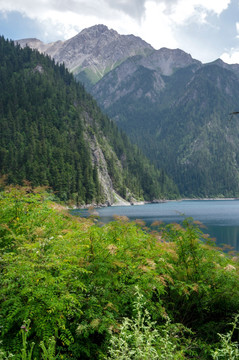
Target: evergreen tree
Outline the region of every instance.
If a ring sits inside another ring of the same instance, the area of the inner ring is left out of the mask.
[[[23,49],[13,43],[0,37],[0,77],[1,81],[0,100],[0,173],[8,175],[8,182],[16,184],[22,184],[24,180],[30,181],[33,186],[44,185],[50,186],[60,199],[64,201],[71,200],[79,204],[105,201],[102,194],[97,168],[98,164],[93,161],[92,151],[88,142],[94,141],[100,145],[104,156],[116,191],[126,197],[127,187],[133,195],[137,197],[153,198],[163,195],[159,190],[160,172],[155,170],[148,162],[118,129],[115,124],[105,116],[101,112],[95,101],[73,77],[67,70],[63,64],[57,65],[48,57],[27,47]],[[165,185],[165,195],[169,192],[177,195],[177,188]]]

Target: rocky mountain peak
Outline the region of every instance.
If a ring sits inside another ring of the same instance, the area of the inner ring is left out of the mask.
[[[37,39],[27,39],[18,41],[21,46],[29,46],[47,54],[54,58],[59,63],[64,62],[67,68],[72,71],[78,80],[83,81],[88,89],[89,89],[109,72],[117,67],[126,60],[135,56],[139,56],[137,63],[147,69],[159,71],[160,74],[169,76],[177,69],[193,64],[202,64],[198,61],[193,59],[190,55],[179,49],[173,49],[162,48],[156,51],[154,48],[139,37],[132,35],[122,35],[102,24],[98,24],[88,28],[84,29],[78,34],[66,41],[60,41],[49,44],[45,44]],[[131,68],[133,64],[127,63],[127,69]]]
[[[231,71],[236,75],[239,76],[239,64],[230,64],[226,63],[221,59],[219,58],[214,61],[207,64],[205,64],[205,66],[210,65],[216,65],[225,69]]]
[[[97,25],[84,29],[79,33],[72,38],[66,41],[66,43],[77,43],[81,46],[84,42],[94,43],[99,41],[103,39],[107,39],[109,42],[113,41],[121,36],[114,30],[110,29],[106,26],[102,24],[98,25]]]
[[[91,83],[95,83],[100,79],[108,72],[129,57],[140,54],[143,55],[153,50],[152,46],[144,41],[140,38],[133,35],[120,35],[115,30],[109,29],[106,25],[99,24],[83,30],[78,34],[70,39],[65,41],[59,41],[55,43],[45,44],[37,39],[31,39],[19,40],[18,43],[23,47],[27,45],[51,56],[58,62],[60,63],[64,62],[67,68],[75,74],[81,80],[85,78]]]
[[[93,36],[94,32],[95,34],[104,33],[105,31],[109,31],[108,27],[106,25],[102,24],[97,24],[99,25],[94,25],[88,28],[84,29],[80,32],[82,34],[87,33],[91,33]]]
[[[100,37],[104,34],[110,33],[112,35],[116,35],[120,36],[115,30],[111,29],[109,29],[106,25],[100,24],[84,29],[78,34],[75,37],[87,36],[91,38],[96,38]]]

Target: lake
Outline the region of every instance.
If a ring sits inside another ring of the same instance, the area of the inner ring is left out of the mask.
[[[162,221],[167,224],[174,222],[181,223],[185,217],[193,217],[193,219],[200,221],[207,227],[202,231],[209,234],[211,238],[216,238],[216,243],[221,246],[223,244],[232,246],[235,250],[239,251],[239,200],[184,200],[182,201],[171,201],[163,203],[128,206],[115,206],[97,209],[100,219],[104,224],[112,220],[114,215],[122,215],[126,216],[131,220],[140,219],[145,221],[147,226],[149,226],[155,221]],[[75,215],[87,216],[88,212],[87,210],[74,210],[71,212]]]

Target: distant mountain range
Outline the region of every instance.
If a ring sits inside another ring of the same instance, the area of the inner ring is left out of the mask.
[[[235,116],[230,120],[229,113],[239,109],[239,64],[229,65],[219,59],[211,63],[203,64],[180,49],[171,50],[166,48],[156,50],[144,41],[132,35],[121,35],[103,25],[97,25],[83,31],[71,39],[46,45],[36,39],[17,40],[21,47],[27,45],[54,57],[55,61],[64,63],[77,79],[84,83],[87,90],[95,97],[102,109],[110,115],[116,122],[158,167],[166,171],[177,184],[182,195],[192,197],[239,196],[239,120]]]

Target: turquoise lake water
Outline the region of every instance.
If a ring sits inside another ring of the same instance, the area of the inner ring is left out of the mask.
[[[239,200],[185,200],[181,201],[172,201],[156,204],[150,204],[131,206],[116,206],[96,209],[100,217],[100,221],[106,223],[112,220],[114,215],[122,215],[126,216],[131,220],[140,219],[145,221],[148,227],[155,221],[162,221],[165,223],[182,222],[185,217],[193,217],[193,219],[201,221],[206,227],[203,231],[209,234],[211,238],[216,238],[216,243],[221,246],[223,244],[232,246],[235,250],[239,251]],[[75,215],[87,216],[88,212],[87,210],[75,210],[71,212]]]

